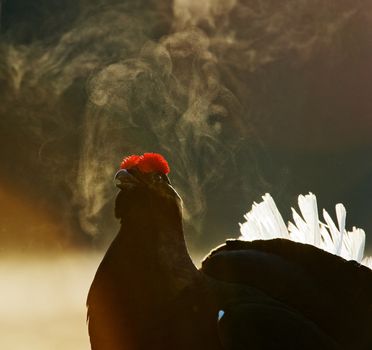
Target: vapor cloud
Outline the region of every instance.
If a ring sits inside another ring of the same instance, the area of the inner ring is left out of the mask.
[[[115,190],[111,180],[122,157],[129,154],[153,151],[162,153],[170,162],[172,180],[184,199],[187,231],[196,246],[209,246],[211,237],[217,242],[238,232],[238,224],[243,214],[262,193],[270,191],[285,208],[298,193],[310,190],[317,193],[322,205],[332,207],[336,201],[344,201],[350,210],[350,222],[365,228],[372,225],[365,214],[372,205],[369,198],[371,163],[361,161],[370,150],[369,133],[372,129],[367,117],[372,110],[369,96],[372,50],[367,38],[372,29],[368,3],[344,1],[303,1],[221,0],[200,2],[192,0],[158,1],[65,1],[64,5],[40,0],[32,6],[21,0],[3,5],[2,36],[0,43],[0,85],[3,93],[0,98],[1,178],[15,180],[26,196],[49,204],[72,238],[80,241],[109,240],[116,231],[112,208]],[[349,166],[359,167],[350,176],[345,173]],[[355,197],[356,188],[366,188],[363,194]],[[327,175],[320,171],[324,163],[328,165]],[[350,122],[355,130],[349,138]],[[351,90],[364,91],[357,96]],[[39,21],[41,30],[33,29]]]

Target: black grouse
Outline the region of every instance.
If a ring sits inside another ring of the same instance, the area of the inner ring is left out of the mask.
[[[121,227],[99,266],[91,286],[87,299],[89,332],[92,350],[198,350],[339,349],[372,350],[372,271],[352,261],[348,261],[309,245],[282,239],[247,242],[232,240],[213,251],[203,262],[200,270],[195,267],[188,253],[184,238],[182,220],[182,201],[168,179],[169,167],[162,155],[146,152],[143,156],[131,156],[124,159],[116,176],[117,186],[121,189],[116,198],[115,215],[121,222]]]

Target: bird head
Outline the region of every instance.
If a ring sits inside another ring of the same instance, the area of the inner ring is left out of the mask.
[[[146,153],[142,155],[133,155],[124,158],[120,166],[120,170],[115,175],[116,186],[121,190],[119,193],[116,201],[115,214],[117,218],[122,218],[132,209],[140,208],[142,212],[149,210],[155,210],[157,205],[164,207],[175,204],[180,212],[182,206],[181,199],[175,189],[173,188],[167,175],[171,171],[167,162],[161,154],[153,153]]]

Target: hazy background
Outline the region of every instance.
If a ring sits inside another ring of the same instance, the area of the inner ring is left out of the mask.
[[[371,1],[327,0],[209,0],[142,1],[96,0],[1,0],[0,77],[0,286],[5,296],[0,303],[0,340],[10,349],[29,349],[33,344],[38,349],[88,349],[84,320],[84,299],[99,259],[119,227],[113,216],[113,201],[117,192],[112,180],[123,155],[150,151],[161,152],[171,165],[171,180],[184,199],[186,239],[195,260],[228,237],[237,237],[239,224],[255,199],[269,191],[287,219],[298,194],[311,191],[317,195],[320,207],[333,213],[336,202],[343,202],[348,210],[347,225],[365,228],[368,245],[372,247],[372,184],[372,5]]]

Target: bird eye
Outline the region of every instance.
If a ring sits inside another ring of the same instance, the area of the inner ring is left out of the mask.
[[[163,180],[163,176],[162,178],[161,174],[155,173],[154,175],[153,173],[152,180],[154,182],[161,182]]]

